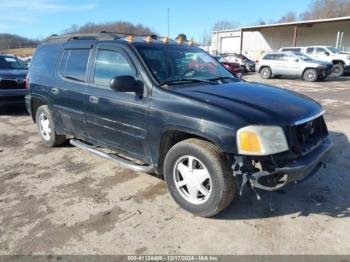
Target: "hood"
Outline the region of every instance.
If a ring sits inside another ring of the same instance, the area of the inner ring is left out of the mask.
[[[24,69],[0,69],[0,77],[3,78],[13,79],[18,77],[25,78],[27,74],[28,70]]]
[[[325,61],[317,60],[311,60],[309,61],[305,61],[305,63],[312,65],[313,65],[320,66],[318,65],[325,66],[333,66],[333,64],[329,62]]]
[[[203,101],[212,105],[229,111],[239,116],[247,121],[251,124],[266,124],[291,125],[297,121],[319,114],[322,109],[319,103],[303,95],[284,89],[266,85],[241,81],[236,82],[216,85],[206,84],[196,84],[189,86],[175,87],[174,91],[195,99]]]

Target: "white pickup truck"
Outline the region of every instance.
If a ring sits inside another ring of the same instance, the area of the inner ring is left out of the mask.
[[[343,76],[344,72],[350,69],[350,53],[345,53],[339,52],[336,48],[328,46],[308,46],[306,47],[284,47],[279,50],[281,52],[298,52],[303,53],[316,60],[331,62],[333,65],[333,75],[338,76]]]

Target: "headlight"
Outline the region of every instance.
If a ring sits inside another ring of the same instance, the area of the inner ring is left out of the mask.
[[[278,153],[286,151],[289,149],[287,141],[284,132],[282,128],[278,126],[264,126],[252,125],[241,128],[237,132],[237,142],[238,150],[239,154],[244,155],[269,155]]]

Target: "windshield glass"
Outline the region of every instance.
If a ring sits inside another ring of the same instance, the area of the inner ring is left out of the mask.
[[[338,53],[338,50],[336,48],[332,47],[327,47],[327,49],[333,53]]]
[[[310,57],[302,53],[294,53],[295,56],[296,54],[296,56],[304,61],[307,61],[312,60]]]
[[[145,61],[154,76],[158,81],[162,85],[172,81],[180,81],[185,79],[208,80],[220,78],[234,78],[218,61],[199,48],[182,45],[169,45],[161,44],[159,45],[137,45],[136,47]]]
[[[5,56],[0,56],[0,69],[27,69],[27,67],[24,62],[23,62],[19,59],[15,57]]]

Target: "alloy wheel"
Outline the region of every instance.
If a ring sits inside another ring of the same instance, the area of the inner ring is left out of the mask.
[[[208,199],[212,191],[211,186],[211,180],[209,172],[205,165],[198,159],[192,156],[187,155],[178,159],[175,164],[173,172],[175,184],[176,188],[185,200],[193,204],[201,204],[205,203]]]

